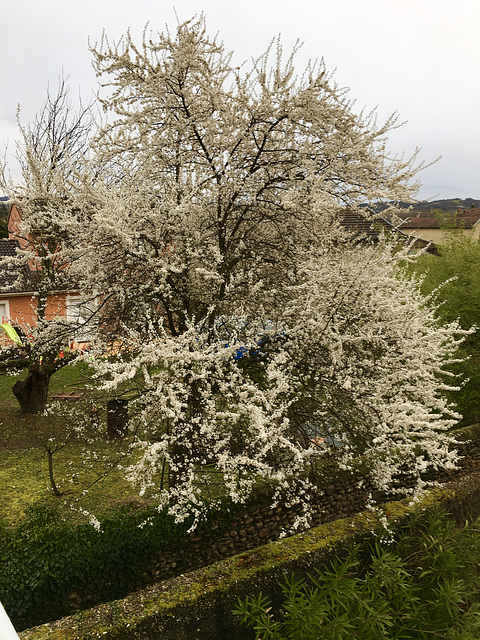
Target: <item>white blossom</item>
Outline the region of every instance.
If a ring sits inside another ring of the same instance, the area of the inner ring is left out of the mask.
[[[382,241],[376,246],[353,242],[340,222],[345,207],[367,216],[369,203],[413,199],[416,189],[414,160],[388,157],[385,137],[396,124],[395,117],[378,126],[374,115],[355,114],[346,92],[338,87],[322,65],[310,65],[299,79],[294,73],[294,54],[283,63],[279,43],[274,63],[271,50],[249,66],[234,67],[221,42],[208,38],[202,18],[179,25],[175,34],[146,35],[138,46],[128,34],[116,45],[106,39],[92,49],[95,69],[104,82],[100,100],[107,117],[95,136],[90,160],[75,164],[74,177],[48,210],[63,234],[62,250],[83,293],[98,302],[99,335],[89,354],[104,390],[132,389],[130,412],[137,436],[135,461],[126,473],[142,493],[153,492],[179,521],[193,513],[195,522],[215,496],[205,480],[207,468],[215,472],[226,496],[243,503],[260,483],[270,485],[274,502],[309,505],[314,482],[326,459],[342,469],[366,468],[377,486],[387,489],[403,466],[420,482],[426,470],[455,467],[456,457],[449,431],[459,418],[441,393],[457,384],[444,372],[464,334],[455,324],[440,326],[434,318],[432,303],[421,295],[417,283],[402,272],[402,261],[412,260],[408,250]],[[25,189],[24,202],[37,202],[39,181]]]

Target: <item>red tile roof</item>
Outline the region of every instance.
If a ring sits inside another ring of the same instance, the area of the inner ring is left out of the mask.
[[[365,216],[350,210],[345,210],[342,215],[340,222],[352,239],[367,239],[375,241],[379,239],[382,230],[392,233],[400,240],[406,242],[411,242],[411,237],[402,231],[401,224],[397,226],[392,223],[378,214],[376,215]],[[437,248],[433,243],[417,238],[413,246],[417,248],[426,248],[429,253],[437,253]]]
[[[480,208],[459,211],[454,215],[450,216],[446,215],[443,219],[439,217],[411,217],[407,219],[399,225],[401,229],[429,229],[449,227],[469,229],[473,228],[480,220]]]

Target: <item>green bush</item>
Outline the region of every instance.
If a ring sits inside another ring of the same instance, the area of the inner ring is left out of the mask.
[[[124,510],[100,521],[100,530],[89,524],[78,525],[62,522],[57,510],[40,505],[29,508],[26,518],[13,528],[0,527],[0,543],[2,550],[0,561],[0,599],[16,628],[20,630],[65,616],[76,609],[123,597],[129,592],[146,584],[151,578],[148,572],[159,553],[179,549],[192,522],[177,523],[164,512],[158,512],[153,508],[142,513]],[[225,527],[232,515],[226,509],[223,519]],[[210,527],[208,519],[203,525],[206,530]],[[217,515],[212,513],[210,519]]]
[[[438,305],[437,315],[442,322],[458,321],[463,330],[478,327],[480,323],[480,241],[452,231],[449,238],[438,250],[438,255],[424,254],[413,266],[414,270],[423,276],[422,291],[426,296],[434,293],[434,298]],[[468,336],[458,353],[460,359],[465,359],[450,366],[451,371],[457,375],[464,383],[460,390],[451,392],[449,396],[463,415],[465,424],[480,422],[480,334],[478,330]],[[451,384],[450,378],[447,382]]]
[[[480,637],[480,598],[478,568],[480,560],[479,521],[459,529],[440,507],[426,513],[418,512],[396,532],[395,540],[366,542],[351,549],[346,558],[333,561],[328,567],[316,571],[306,579],[291,577],[282,587],[284,601],[276,610],[262,594],[240,601],[235,613],[256,632],[255,638],[263,640],[337,640],[345,638],[360,640],[447,638],[453,640],[474,640]]]

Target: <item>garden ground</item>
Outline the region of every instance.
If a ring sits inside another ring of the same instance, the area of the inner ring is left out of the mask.
[[[86,393],[84,401],[79,401],[79,408],[88,420],[92,405],[99,408],[95,418],[99,420],[101,437],[92,444],[85,435],[78,436],[67,416],[21,414],[11,388],[18,377],[11,375],[0,375],[0,519],[8,523],[16,523],[24,514],[27,506],[38,502],[59,504],[68,520],[86,520],[80,510],[102,515],[108,513],[118,505],[133,501],[147,505],[149,501],[144,498],[140,499],[134,488],[125,481],[121,470],[114,463],[128,453],[128,441],[108,440],[106,432],[106,404],[109,398],[87,391],[90,371],[84,363],[64,367],[51,378],[50,396],[75,390]],[[53,493],[49,474],[48,449],[52,452],[53,478],[61,494],[58,498]],[[69,401],[62,401],[60,409],[70,406]]]

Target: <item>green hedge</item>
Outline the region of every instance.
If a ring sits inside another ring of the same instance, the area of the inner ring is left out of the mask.
[[[24,629],[66,616],[78,610],[121,598],[155,579],[151,571],[160,553],[183,552],[190,520],[176,526],[171,517],[153,510],[138,512],[125,510],[101,521],[101,531],[96,531],[92,525],[74,525],[63,522],[55,510],[44,506],[36,506],[29,509],[26,517],[15,527],[0,526],[0,599],[18,630]],[[480,512],[480,488],[475,480],[462,479],[457,495],[449,502],[448,509],[459,522],[478,516]],[[239,513],[232,506],[225,504],[222,511],[212,512],[201,526],[203,530],[202,544],[207,545],[229,527]],[[188,569],[186,565],[177,567],[180,573]],[[213,532],[211,524],[219,524]],[[328,530],[331,525],[326,525],[324,530]],[[139,526],[147,520],[146,526]]]
[[[29,509],[25,518],[15,527],[0,526],[0,599],[17,630],[23,629],[65,616],[78,609],[123,597],[131,591],[148,583],[152,562],[162,551],[177,550],[184,540],[191,524],[188,520],[177,526],[171,516],[153,509],[139,513],[125,510],[101,521],[99,532],[91,524],[73,525],[62,522],[56,510],[46,506],[38,505]],[[234,515],[226,506],[222,518],[225,527]],[[202,528],[208,531],[211,520],[219,516],[218,511],[203,523]]]

